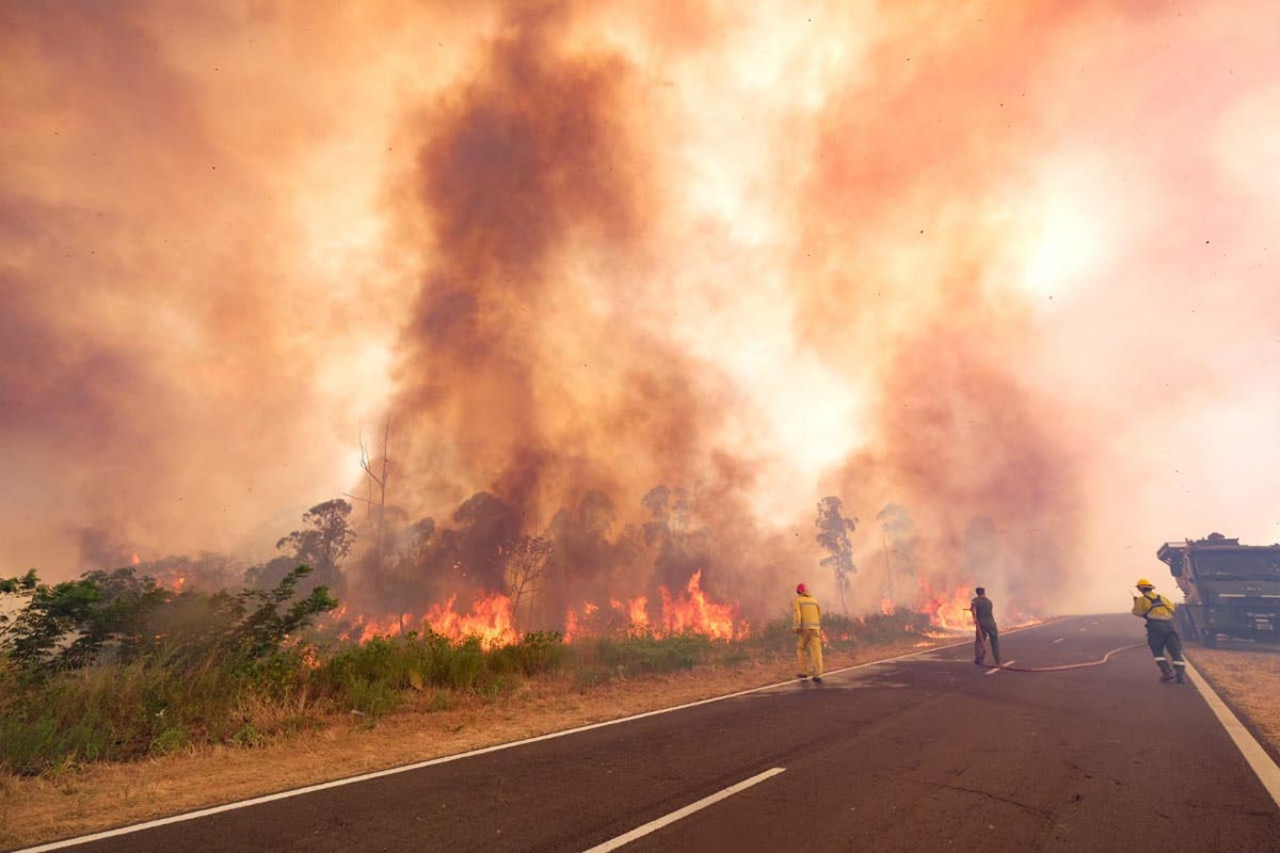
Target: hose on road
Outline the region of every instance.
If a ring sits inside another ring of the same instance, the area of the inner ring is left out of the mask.
[[[1137,643],[1110,650],[1101,658],[1096,660],[1064,665],[1041,667],[1032,667],[1002,666],[984,663],[978,665],[986,669],[1000,669],[1009,671],[1037,673],[1069,670],[1104,665],[1114,655],[1127,650],[1147,647],[1145,643]],[[983,642],[985,647],[985,640],[979,632],[976,638],[976,642]]]

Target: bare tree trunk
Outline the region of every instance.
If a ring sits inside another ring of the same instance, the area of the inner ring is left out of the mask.
[[[520,607],[526,603],[531,623],[533,602],[542,583],[553,548],[550,541],[540,536],[526,536],[521,538],[505,556],[504,574],[507,582],[508,594],[512,602],[512,619],[515,627],[520,627]]]
[[[887,538],[887,534],[882,530],[882,541],[884,553],[889,594],[890,600],[896,604],[896,596],[893,575],[892,563]]]
[[[367,497],[360,497],[344,492],[344,496],[365,503],[369,518],[373,521],[375,529],[374,557],[376,566],[381,569],[383,565],[385,544],[384,540],[386,500],[387,487],[389,478],[389,443],[390,421],[389,415],[385,421],[382,454],[378,474],[374,470],[374,462],[370,458],[363,436],[361,436],[361,453],[360,466],[366,475]],[[373,496],[373,490],[376,485],[378,492],[377,500]]]
[[[380,568],[382,564],[384,543],[384,529],[389,460],[388,456],[389,448],[389,440],[390,420],[389,415],[385,421],[381,473],[379,477],[374,478],[379,487],[379,496],[376,535],[376,548],[375,555]]]

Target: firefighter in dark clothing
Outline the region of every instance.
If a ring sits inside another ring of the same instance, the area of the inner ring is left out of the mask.
[[[975,664],[982,665],[985,659],[984,639],[989,640],[994,661],[997,666],[1002,665],[1000,652],[998,627],[994,618],[992,601],[985,596],[985,588],[979,587],[975,589],[976,597],[971,600],[971,609],[977,633],[975,645]]]
[[[1185,665],[1180,637],[1173,625],[1175,606],[1167,597],[1154,592],[1154,585],[1148,579],[1139,579],[1136,584],[1141,595],[1133,598],[1132,614],[1145,620],[1148,644],[1161,671],[1161,680],[1165,682],[1175,681],[1180,684],[1185,683]],[[1173,659],[1171,666],[1165,654],[1166,650]]]

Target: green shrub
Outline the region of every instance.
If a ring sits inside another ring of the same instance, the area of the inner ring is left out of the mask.
[[[231,737],[231,742],[238,745],[243,746],[250,747],[263,745],[267,739],[252,723],[245,723],[239,727]]]
[[[623,678],[646,674],[671,672],[691,669],[698,664],[711,660],[715,652],[728,649],[731,644],[712,640],[704,635],[683,634],[660,638],[649,635],[595,638],[576,642],[569,649],[575,672],[582,671],[587,682],[597,683],[600,678]]]
[[[516,673],[526,676],[531,676],[543,672],[555,671],[563,665],[566,658],[566,649],[559,632],[532,632],[524,635],[522,642],[494,650],[491,654],[491,662],[495,671],[506,673]]]
[[[386,680],[374,680],[358,677],[347,683],[344,697],[351,710],[375,717],[379,716],[395,708],[402,701],[403,693],[390,685]]]
[[[151,752],[158,755],[168,754],[176,751],[187,745],[187,735],[181,728],[170,728],[165,730],[152,741]]]
[[[457,643],[429,630],[322,649],[296,643],[258,644],[256,654],[246,654],[246,645],[208,639],[228,634],[213,604],[189,631],[175,629],[149,645],[134,643],[131,656],[105,653],[115,641],[105,640],[97,657],[76,666],[33,666],[0,648],[0,768],[19,774],[42,774],[83,762],[131,760],[203,744],[227,743],[251,747],[320,723],[332,712],[356,712],[366,727],[419,692],[426,698],[419,706],[433,711],[452,709],[463,692],[491,700],[539,673],[564,672],[575,690],[583,691],[612,680],[689,670],[702,665],[735,665],[754,658],[794,655],[789,615],[761,625],[745,640],[725,642],[694,634],[661,637],[621,634],[567,644],[554,632],[530,633],[511,646],[487,650],[477,637]],[[852,619],[836,616],[824,620],[829,640],[838,648],[888,642],[916,634],[928,625],[923,616],[902,613]],[[259,639],[273,637],[286,619],[270,600],[258,611]]]
[[[480,641],[474,637],[464,641],[454,649],[448,660],[443,684],[458,690],[467,690],[475,688],[480,682],[485,670],[486,661]]]

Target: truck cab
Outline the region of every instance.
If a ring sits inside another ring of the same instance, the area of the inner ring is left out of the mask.
[[[1217,644],[1219,636],[1268,642],[1280,642],[1280,544],[1261,546],[1241,545],[1238,539],[1214,533],[1202,539],[1167,542],[1158,549],[1157,557],[1166,564],[1186,599],[1176,612],[1179,629],[1186,639],[1197,641],[1210,648]]]

